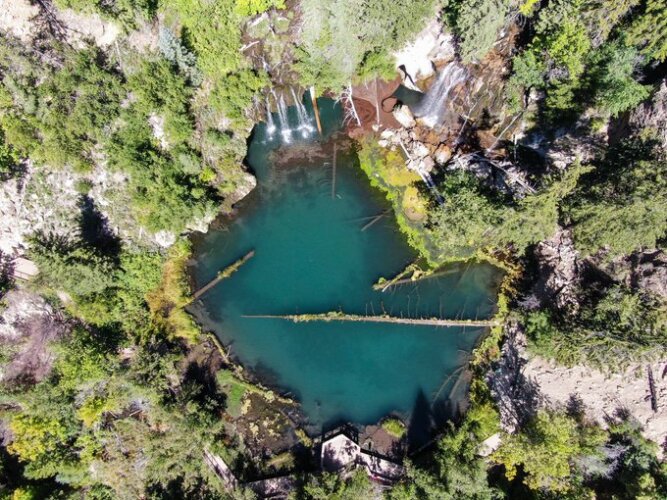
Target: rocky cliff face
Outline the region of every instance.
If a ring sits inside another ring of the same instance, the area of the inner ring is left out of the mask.
[[[67,320],[50,306],[43,298],[30,292],[21,290],[15,290],[8,293],[3,299],[5,307],[0,314],[0,342],[8,355],[8,359],[0,369],[0,379],[6,383],[15,383],[37,382],[42,379],[49,373],[55,357],[52,351],[51,342],[62,337],[70,330],[71,326]]]
[[[667,150],[667,80],[662,82],[658,92],[656,92],[651,101],[643,104],[633,111],[629,121],[631,126],[638,129],[647,128],[652,131],[661,143],[663,149]]]
[[[17,253],[27,246],[29,236],[39,233],[50,234],[66,238],[79,233],[79,203],[80,195],[76,189],[76,177],[72,172],[65,170],[53,172],[37,171],[27,161],[24,175],[0,183],[0,251],[11,255]]]

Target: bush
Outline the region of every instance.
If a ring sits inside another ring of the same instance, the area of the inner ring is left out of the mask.
[[[506,0],[462,0],[456,19],[456,31],[461,38],[460,47],[461,56],[464,62],[469,62],[482,59],[490,50],[497,39],[501,28],[505,23],[505,19],[509,11],[510,2]]]
[[[384,419],[381,423],[381,426],[387,433],[396,438],[402,438],[405,434],[407,430],[405,425],[400,419],[393,417]]]

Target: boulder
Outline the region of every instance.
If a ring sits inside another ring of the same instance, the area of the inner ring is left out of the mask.
[[[432,172],[435,166],[435,162],[433,158],[429,156],[427,156],[421,160],[420,165],[420,171],[427,172]]]
[[[426,26],[415,38],[412,42],[408,44],[394,54],[397,68],[403,68],[409,77],[404,80],[409,87],[413,82],[432,76],[435,72],[433,63],[452,59],[455,55],[454,39],[452,35],[443,31],[443,23],[435,17]]]
[[[434,159],[438,164],[443,165],[447,163],[451,159],[452,155],[452,151],[450,147],[442,143],[436,150],[434,154]]]
[[[641,289],[658,295],[667,299],[667,255],[662,249],[654,249],[641,252],[636,252],[631,255],[617,259],[607,266],[605,270],[611,274],[615,279],[630,287],[637,289]]]
[[[417,124],[411,112],[407,106],[403,105],[395,108],[393,112],[394,118],[399,122],[402,127],[407,128],[412,128]]]

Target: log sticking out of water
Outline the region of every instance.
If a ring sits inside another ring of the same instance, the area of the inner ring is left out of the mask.
[[[418,326],[466,327],[490,327],[498,324],[497,320],[464,320],[432,318],[404,318],[385,315],[364,316],[362,315],[346,314],[341,312],[326,312],[328,313],[314,314],[278,315],[243,315],[244,318],[279,319],[288,320],[296,323],[303,322],[319,321],[328,322],[334,321],[363,322],[391,323]]]
[[[388,280],[382,277],[372,286],[373,290],[385,292],[384,291],[388,288],[411,273],[414,275],[418,268],[417,262],[413,262],[407,266],[404,270],[399,273],[392,278]]]
[[[373,286],[373,290],[385,292],[389,288],[398,285],[412,283],[457,272],[457,268],[439,269],[441,270],[435,269],[422,270],[416,262],[413,262],[402,271],[390,279],[381,278]]]
[[[194,293],[193,292],[192,301],[195,301],[205,293],[215,286],[221,281],[228,278],[232,275],[251,258],[255,255],[255,250],[252,250],[236,261],[219,272],[215,278]]]
[[[457,269],[453,268],[435,272],[431,272],[427,271],[419,275],[393,281],[389,286],[395,286],[403,284],[412,283],[433,278],[439,277],[457,272]]]
[[[310,90],[310,94],[313,106],[313,109],[319,134],[322,135],[322,127],[320,119],[319,110],[314,86],[311,86],[309,90]]]

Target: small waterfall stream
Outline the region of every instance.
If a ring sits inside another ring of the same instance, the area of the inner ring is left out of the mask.
[[[465,80],[467,76],[467,71],[456,62],[452,62],[440,71],[435,82],[430,87],[415,110],[416,116],[420,117],[427,126],[433,127],[439,124],[442,120],[447,100],[452,89]]]
[[[297,113],[298,123],[297,129],[301,132],[303,138],[307,138],[314,132],[314,128],[312,125],[306,109],[302,101],[302,99],[298,98],[294,88],[290,88],[292,94],[296,109]]]
[[[291,142],[292,135],[292,131],[289,124],[288,111],[283,95],[280,96],[277,102],[280,127],[280,131],[283,138],[283,142],[287,143]]]
[[[276,130],[276,127],[272,115],[270,103],[268,97],[265,99],[266,105],[266,114],[267,132],[270,138],[272,137]]]
[[[275,89],[271,89],[270,92],[277,109],[277,120],[275,120],[271,109],[271,101],[270,96],[265,96],[266,114],[266,128],[268,137],[272,139],[276,131],[279,132],[283,143],[287,144],[292,143],[293,133],[298,132],[302,138],[306,139],[312,136],[315,131],[314,122],[314,118],[310,115],[303,102],[294,88],[290,88],[290,91],[296,116],[296,123],[290,124],[289,107],[286,101],[285,96],[282,92],[278,93]],[[294,122],[294,114],[291,121]]]
[[[444,205],[444,199],[438,190],[436,186],[431,177],[430,173],[420,169],[417,171],[420,176],[429,189],[433,194],[436,200],[440,205]]]

